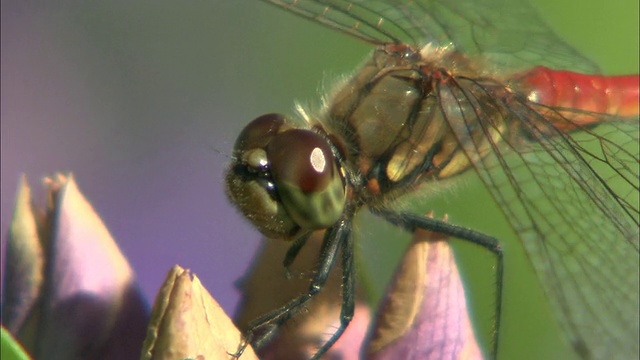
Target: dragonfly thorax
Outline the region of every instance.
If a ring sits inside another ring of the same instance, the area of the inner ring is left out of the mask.
[[[464,115],[459,111],[442,108],[443,96],[455,98],[446,100],[455,105],[466,106],[469,100],[459,90],[458,75],[434,65],[433,58],[452,57],[456,54],[446,47],[415,51],[405,45],[388,44],[378,48],[348,82],[342,83],[328,100],[325,112],[320,118],[318,125],[328,133],[340,138],[346,144],[347,152],[346,159],[347,167],[361,176],[366,189],[361,193],[369,205],[376,206],[411,190],[421,183],[430,179],[442,179],[452,177],[470,168],[470,163],[452,129],[452,123],[464,124],[457,119]],[[466,72],[471,71],[460,56],[456,70]],[[490,96],[493,84],[479,92],[479,97]],[[464,131],[471,132],[480,131],[471,127]],[[478,101],[489,102],[479,98]]]

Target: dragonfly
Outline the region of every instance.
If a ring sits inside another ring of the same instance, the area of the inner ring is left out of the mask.
[[[302,128],[283,114],[265,114],[248,123],[237,139],[226,179],[228,197],[264,236],[292,242],[283,262],[288,267],[314,231],[324,231],[322,250],[307,292],[250,323],[236,357],[250,343],[259,348],[270,342],[280,327],[320,292],[336,260],[342,263],[343,273],[341,319],[335,333],[319,347],[313,358],[320,358],[341,336],[353,315],[355,282],[353,217],[364,209],[409,232],[424,229],[480,245],[496,257],[497,295],[492,357],[498,356],[504,255],[499,240],[492,235],[396,209],[396,200],[455,180],[473,171],[487,188],[521,242],[560,327],[579,358],[638,358],[639,204],[639,167],[638,76],[601,76],[596,66],[553,33],[525,0],[263,0],[289,12],[373,45],[373,52],[351,78],[340,83],[323,101],[322,110],[312,113],[298,105]]]

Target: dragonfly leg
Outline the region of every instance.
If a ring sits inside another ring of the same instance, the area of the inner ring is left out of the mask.
[[[302,248],[303,248],[307,241],[311,237],[312,232],[308,232],[297,239],[294,242],[289,248],[285,256],[283,263],[285,270],[285,274],[288,280],[291,278],[290,267],[299,253]]]
[[[422,229],[444,234],[449,236],[455,238],[476,244],[490,251],[496,258],[496,295],[494,325],[492,337],[492,351],[491,358],[495,359],[497,356],[501,318],[503,291],[503,275],[504,263],[502,247],[497,239],[488,235],[466,228],[428,217],[406,212],[397,212],[385,210],[377,210],[372,209],[373,213],[382,217],[391,223],[404,229],[409,232],[413,233],[418,229]]]
[[[342,294],[343,298],[341,307],[340,324],[337,330],[331,336],[317,351],[312,358],[312,360],[319,359],[327,350],[331,348],[344,332],[353,318],[355,307],[355,280],[354,257],[353,251],[354,247],[354,237],[348,234],[342,243],[342,265],[343,269],[342,286]]]
[[[295,298],[284,305],[250,322],[247,330],[244,334],[244,341],[232,356],[239,357],[250,342],[256,348],[260,348],[267,344],[277,333],[279,327],[304,307],[305,304],[321,291],[328,278],[333,267],[339,250],[352,246],[351,223],[346,217],[335,225],[328,229],[325,234],[319,258],[319,265],[306,293]],[[343,251],[343,261],[346,265],[351,264],[351,272],[353,269],[353,259],[347,260],[347,254],[351,256],[353,251]],[[353,277],[351,273],[348,283],[344,280],[345,286],[353,288]],[[319,358],[322,350],[326,351],[329,346],[322,346],[314,358]],[[353,299],[351,303],[351,315],[353,315]],[[294,258],[299,249],[293,250]],[[291,249],[286,257],[291,256]],[[346,307],[343,303],[343,314]],[[354,290],[350,290],[351,298]],[[340,336],[335,336],[334,342]],[[345,324],[340,328],[346,328]],[[301,247],[296,245],[292,246]]]

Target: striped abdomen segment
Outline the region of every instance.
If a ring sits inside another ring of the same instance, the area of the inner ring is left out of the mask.
[[[639,112],[639,75],[611,76],[589,75],[565,71],[556,71],[543,67],[537,67],[519,76],[511,83],[511,87],[525,94],[531,102],[555,108],[567,121],[560,121],[553,123],[561,130],[571,130],[577,127],[598,123],[602,119],[594,114],[603,114],[621,117],[637,116]],[[550,121],[555,117],[551,116]]]

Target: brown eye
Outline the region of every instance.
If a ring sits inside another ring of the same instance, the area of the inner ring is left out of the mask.
[[[248,124],[239,135],[234,147],[233,161],[226,175],[227,194],[240,211],[267,237],[274,238],[290,239],[295,237],[300,229],[287,213],[284,207],[277,198],[277,191],[270,173],[270,164],[265,149],[271,140],[280,132],[290,128],[283,116],[278,114],[268,114],[259,117]]]
[[[252,149],[265,148],[272,138],[282,130],[286,130],[290,127],[286,125],[284,115],[272,113],[270,114],[262,115],[251,122],[244,128],[238,137],[234,146],[234,150],[237,152],[241,152]]]
[[[322,190],[330,183],[336,169],[333,165],[333,157],[330,149],[325,140],[313,132],[304,130],[291,130],[281,134],[274,138],[267,148],[267,156],[272,164],[271,171],[276,182],[286,182],[294,185],[306,193]]]
[[[287,239],[291,239],[306,231],[325,228],[335,223],[340,217],[344,209],[346,192],[343,178],[327,140],[313,131],[293,129],[282,115],[268,114],[257,118],[247,125],[240,134],[235,144],[233,162],[226,176],[227,194],[243,213],[265,236]]]
[[[267,147],[267,156],[271,165],[270,169],[281,201],[289,215],[300,227],[308,229],[317,229],[330,226],[338,220],[343,211],[345,199],[345,186],[330,148],[325,139],[312,131],[295,129],[284,132],[275,136]]]

